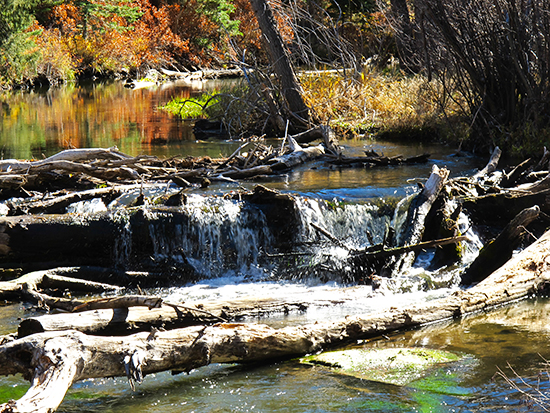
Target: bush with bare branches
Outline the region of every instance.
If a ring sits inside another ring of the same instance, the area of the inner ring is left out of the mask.
[[[497,145],[512,152],[524,154],[538,150],[550,131],[550,0],[523,1],[509,0],[419,0],[409,3],[404,0],[391,0],[388,11],[393,27],[397,30],[402,61],[414,70],[425,70],[429,78],[435,74],[443,79],[452,79],[456,88],[466,99],[468,112],[471,119],[471,144],[483,147]]]

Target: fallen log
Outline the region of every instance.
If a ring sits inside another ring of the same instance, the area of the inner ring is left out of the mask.
[[[528,169],[532,167],[534,163],[534,161],[531,157],[518,165],[514,168],[508,173],[504,175],[499,185],[504,188],[509,188],[517,184],[520,179]]]
[[[2,160],[0,162],[0,172],[10,172],[23,171],[27,172],[32,168],[37,168],[57,162],[79,162],[84,160],[97,159],[123,159],[130,158],[130,156],[124,154],[115,147],[112,147],[107,149],[101,148],[70,149],[62,151],[45,159],[36,161],[19,161],[14,159]]]
[[[358,340],[380,335],[397,329],[417,327],[429,323],[446,320],[507,303],[539,292],[550,284],[550,231],[483,281],[470,289],[457,291],[448,297],[404,308],[393,308],[383,313],[350,316],[343,320],[277,329],[258,324],[219,324],[137,334],[125,337],[104,337],[90,336],[74,331],[40,333],[0,345],[0,363],[3,375],[20,374],[33,384],[21,399],[0,405],[0,412],[52,412],[57,409],[69,387],[78,380],[103,377],[127,376],[132,386],[146,375],[155,372],[176,369],[186,371],[213,363],[238,363],[265,362],[299,356]]]
[[[319,157],[325,154],[325,150],[323,145],[319,145],[306,148],[302,148],[292,137],[288,137],[289,145],[291,149],[291,153],[276,157],[270,160],[269,164],[273,170],[277,171],[286,169],[290,169],[305,162]]]
[[[519,247],[527,232],[526,227],[539,217],[540,212],[540,208],[536,205],[520,212],[504,229],[496,238],[485,245],[481,250],[476,258],[470,265],[461,275],[461,285],[469,285],[481,281],[511,258],[514,251]]]
[[[66,311],[73,311],[74,308],[84,304],[84,302],[77,299],[61,297],[59,295],[66,291],[70,291],[74,293],[91,293],[118,292],[123,288],[113,285],[89,280],[85,280],[66,276],[63,274],[76,274],[80,271],[89,274],[91,272],[84,269],[70,268],[57,268],[52,270],[38,271],[29,273],[9,281],[0,281],[0,299],[13,301],[16,300],[29,302],[35,304],[40,308],[48,310],[53,309],[60,309]],[[44,293],[44,291],[51,291],[58,294],[58,296],[54,296]]]
[[[489,175],[495,171],[496,171],[498,163],[502,154],[501,148],[497,147],[493,150],[490,159],[484,168],[476,173],[472,178],[474,180],[478,180],[485,179]]]
[[[241,170],[237,170],[237,169],[224,172],[220,176],[233,179],[247,179],[252,178],[256,176],[263,175],[273,175],[273,168],[268,165],[260,165],[253,167]]]
[[[367,166],[383,166],[407,164],[424,163],[428,161],[430,154],[421,154],[423,155],[412,156],[406,158],[400,155],[390,157],[381,155],[373,156],[340,156],[329,159],[327,162],[335,165],[346,165],[361,164]]]
[[[70,269],[59,268],[61,269],[38,271],[29,273],[10,281],[0,281],[0,294],[10,294],[19,290],[24,286],[29,289],[39,290],[40,289],[58,289],[62,290],[69,289],[73,291],[86,292],[95,292],[118,291],[121,287],[108,284],[59,275],[70,271],[66,271]]]
[[[18,338],[24,337],[32,334],[51,331],[74,330],[88,334],[121,336],[142,331],[149,331],[153,328],[169,330],[196,325],[209,325],[223,321],[237,321],[246,318],[254,318],[277,314],[299,313],[305,311],[310,305],[323,306],[331,306],[341,302],[346,298],[341,298],[328,301],[294,301],[282,299],[253,297],[227,301],[190,302],[184,304],[166,303],[157,297],[139,296],[146,306],[123,306],[135,300],[128,300],[124,296],[112,298],[126,302],[113,308],[101,308],[74,313],[65,313],[49,314],[27,318],[21,321],[18,327]],[[73,310],[80,308],[86,308],[87,303],[81,303],[77,306],[73,306]]]
[[[425,225],[425,220],[433,204],[437,198],[447,179],[450,171],[445,168],[439,168],[434,164],[431,174],[421,192],[414,197],[409,206],[407,214],[407,218],[398,237],[398,245],[404,246],[408,245],[417,244],[422,241]],[[416,257],[415,252],[410,252],[400,256],[393,266],[392,274],[398,274],[403,272],[412,266]]]
[[[16,204],[9,202],[6,204],[11,207],[9,215],[38,214],[54,214],[66,212],[66,207],[73,203],[98,198],[104,199],[106,204],[115,198],[123,194],[133,190],[142,188],[145,186],[137,183],[133,185],[116,185],[105,188],[99,188],[88,190],[74,192],[57,196],[50,199],[31,200],[20,202]],[[149,184],[144,187],[150,187]]]

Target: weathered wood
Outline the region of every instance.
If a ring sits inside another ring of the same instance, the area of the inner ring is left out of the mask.
[[[517,184],[519,180],[526,171],[533,165],[534,161],[531,157],[518,165],[512,169],[509,173],[504,175],[499,185],[504,188],[509,188]]]
[[[410,328],[461,316],[516,300],[536,293],[550,284],[550,232],[509,261],[485,280],[468,290],[460,290],[445,298],[403,308],[393,308],[382,313],[346,317],[342,320],[276,329],[261,324],[219,324],[137,334],[125,337],[105,337],[89,336],[73,331],[39,333],[0,345],[0,363],[3,367],[1,374],[7,375],[19,373],[32,382],[31,389],[20,399],[0,406],[0,412],[52,412],[56,410],[69,387],[76,381],[88,378],[127,376],[132,384],[148,374],[165,370],[178,369],[186,371],[212,363],[232,363],[265,362],[307,354],[357,340],[380,335],[397,329]]]
[[[149,331],[153,328],[172,329],[196,325],[214,324],[224,320],[235,321],[247,317],[254,318],[276,314],[298,313],[303,311],[312,305],[321,307],[334,305],[343,302],[347,297],[335,296],[334,300],[323,301],[314,299],[297,301],[278,299],[251,297],[227,301],[188,302],[184,304],[162,303],[158,307],[152,306],[159,302],[155,297],[142,297],[146,304],[152,304],[151,308],[140,306],[118,306],[114,308],[97,308],[76,313],[66,313],[50,314],[26,318],[18,325],[18,336],[22,337],[40,332],[70,330],[76,330],[87,334],[104,335],[124,335],[141,331]],[[121,300],[123,305],[129,302],[124,297],[115,297]],[[83,302],[80,307],[85,308],[87,304]]]
[[[496,169],[502,153],[501,149],[497,146],[492,153],[489,161],[483,169],[479,171],[472,177],[475,181],[483,178],[493,173]]]
[[[271,168],[276,171],[286,169],[290,169],[305,162],[319,157],[325,154],[325,150],[323,145],[319,145],[306,148],[302,148],[290,135],[288,138],[291,151],[290,153],[271,159],[270,164]]]
[[[432,169],[432,172],[425,185],[419,194],[414,197],[408,209],[407,218],[400,235],[398,238],[400,241],[399,245],[403,246],[415,244],[421,242],[424,231],[424,227],[425,220],[433,204],[437,198],[447,179],[450,171],[445,168],[438,168],[435,164]],[[397,274],[405,271],[412,266],[416,257],[414,251],[406,254],[401,255],[393,266],[393,274]]]
[[[352,157],[348,156],[339,156],[328,160],[329,163],[337,165],[346,165],[361,164],[371,166],[382,166],[408,164],[423,163],[428,161],[430,154],[424,154],[422,155],[414,156],[406,158],[400,155],[390,157],[384,156],[356,156]]]
[[[6,203],[10,206],[10,215],[35,214],[53,214],[66,212],[66,207],[73,203],[98,198],[102,198],[109,201],[127,192],[145,187],[151,187],[151,185],[134,184],[132,185],[116,185],[105,188],[99,188],[88,190],[78,191],[53,197],[49,199],[33,200],[20,202],[13,206],[10,202]]]
[[[80,301],[51,297],[45,294],[38,292],[43,289],[55,289],[63,291],[67,289],[76,292],[89,292],[100,293],[108,291],[119,291],[120,287],[108,284],[64,276],[59,274],[66,273],[68,269],[58,268],[53,270],[37,271],[29,273],[10,281],[0,281],[0,299],[9,300],[17,298],[29,300],[48,307],[61,308],[69,310],[80,303]]]
[[[268,165],[261,165],[241,170],[237,170],[237,169],[224,172],[221,176],[233,179],[243,179],[252,178],[256,176],[263,175],[272,175],[274,172],[272,167]]]
[[[28,172],[30,169],[42,167],[57,162],[68,162],[70,163],[93,159],[125,159],[131,157],[119,151],[116,147],[106,149],[100,148],[71,149],[62,151],[45,159],[36,161],[20,161],[12,159],[4,160],[0,160],[0,172],[12,172],[21,171]],[[63,166],[63,163],[58,164]]]
[[[110,297],[91,300],[74,307],[71,311],[74,312],[78,312],[91,310],[104,309],[127,308],[135,306],[143,306],[148,308],[149,310],[153,308],[160,308],[162,305],[162,299],[159,297],[154,297],[139,295],[125,295],[120,297]]]
[[[536,205],[520,212],[504,229],[497,238],[489,242],[482,248],[477,257],[461,275],[461,285],[467,285],[481,281],[511,258],[513,253],[519,246],[527,232],[526,227],[539,217],[540,212],[540,208]]]

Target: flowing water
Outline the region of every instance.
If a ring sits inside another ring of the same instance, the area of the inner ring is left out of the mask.
[[[367,229],[376,244],[381,241],[386,227],[397,219],[390,206],[418,190],[416,185],[426,179],[433,164],[451,169],[451,175],[470,174],[484,163],[476,158],[454,158],[452,149],[443,146],[354,140],[341,142],[348,154],[360,154],[368,147],[386,155],[416,155],[427,152],[433,155],[427,164],[403,167],[373,168],[333,168],[321,162],[260,183],[266,186],[295,195],[300,213],[294,236],[305,256],[298,267],[300,276],[281,277],[274,232],[261,212],[239,201],[220,196],[242,187],[251,188],[258,182],[236,184],[222,183],[191,193],[184,207],[186,221],[168,226],[162,212],[147,212],[154,260],[170,260],[176,265],[185,258],[204,279],[195,283],[154,292],[171,301],[226,299],[253,296],[338,303],[328,306],[311,306],[305,314],[274,316],[260,321],[276,327],[340,318],[350,314],[364,314],[414,302],[439,298],[456,288],[457,268],[453,271],[425,271],[430,254],[422,254],[419,264],[407,276],[383,284],[375,291],[369,286],[342,282],[341,278],[329,279],[332,272],[346,273],[345,260],[350,250],[370,246]],[[491,380],[498,366],[505,368],[507,362],[531,384],[536,383],[545,358],[550,357],[548,314],[550,303],[543,299],[519,303],[492,313],[359,344],[368,347],[419,346],[456,351],[468,355],[460,361],[404,388],[348,378],[292,361],[266,366],[212,365],[179,377],[164,373],[146,377],[144,383],[132,392],[125,378],[90,380],[74,385],[59,411],[124,412],[135,410],[151,412],[268,412],[275,411],[304,412],[515,411],[527,408],[520,395],[501,380]],[[217,84],[175,85],[130,91],[117,82],[65,88],[42,92],[21,92],[0,95],[2,106],[0,141],[3,157],[26,158],[48,156],[66,147],[106,147],[115,145],[132,156],[142,153],[164,156],[185,155],[229,155],[240,142],[194,140],[190,126],[157,108],[174,96],[187,97],[221,86]],[[131,266],[133,228],[116,207],[129,199],[120,199],[108,206],[98,202],[72,205],[72,211],[82,217],[94,210],[118,214],[122,224],[114,255],[121,266]],[[0,306],[0,335],[16,330],[18,318],[30,315],[33,310],[22,305]],[[21,396],[27,385],[19,378],[0,378],[0,403]],[[471,228],[465,262],[474,258],[480,244]],[[327,241],[313,225],[327,230],[343,242],[343,247]],[[307,272],[316,265],[329,269],[322,274]],[[151,189],[151,198],[169,190],[165,187]],[[467,216],[460,217],[463,232],[470,228]],[[548,391],[548,376],[539,386]]]

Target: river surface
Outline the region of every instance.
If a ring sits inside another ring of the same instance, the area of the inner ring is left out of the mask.
[[[523,397],[500,378],[492,379],[499,366],[517,383],[523,385],[507,367],[507,362],[530,386],[539,384],[542,391],[550,391],[549,376],[538,376],[546,368],[544,360],[550,358],[550,301],[542,299],[523,302],[486,314],[358,344],[367,347],[417,346],[455,351],[466,356],[460,361],[433,372],[430,377],[403,387],[344,377],[318,367],[305,366],[295,360],[264,366],[212,365],[178,376],[163,373],[147,376],[133,393],[125,378],[86,380],[73,386],[59,411],[66,412],[361,412],[503,412],[528,410]],[[3,158],[41,158],[70,147],[109,147],[115,145],[130,155],[149,154],[166,157],[207,155],[214,157],[231,154],[241,142],[211,140],[195,141],[190,125],[157,108],[173,97],[187,97],[224,86],[218,83],[175,84],[149,89],[130,90],[117,82],[68,87],[47,91],[1,93],[0,149]],[[416,191],[419,183],[425,180],[434,164],[449,167],[452,176],[473,174],[486,161],[473,157],[455,157],[453,147],[415,143],[396,143],[356,139],[341,142],[347,154],[362,154],[366,148],[385,154],[410,156],[430,152],[431,160],[426,164],[403,167],[373,168],[333,168],[320,162],[260,183],[272,188],[297,194],[304,199],[317,199],[349,203],[346,214],[333,219],[346,233],[351,231],[339,221],[363,222],[357,213],[368,214],[370,204],[379,204],[380,199],[401,198]],[[276,327],[344,317],[350,314],[364,314],[414,302],[440,298],[456,288],[451,276],[429,273],[419,266],[407,277],[411,284],[399,289],[384,286],[375,292],[370,286],[348,285],[305,278],[294,281],[277,282],[252,276],[250,267],[240,272],[223,273],[197,283],[154,292],[171,301],[230,299],[244,296],[331,299],[346,297],[345,304],[311,308],[303,314],[257,320]],[[32,308],[19,304],[0,306],[0,335],[16,331],[18,319],[35,313]],[[22,395],[28,385],[19,377],[0,377],[0,403]],[[216,184],[204,191],[196,191],[197,197],[221,194],[240,187],[234,184]],[[419,282],[431,276],[431,288]],[[249,189],[259,182],[241,183]],[[445,278],[445,282],[437,283],[437,277]]]

